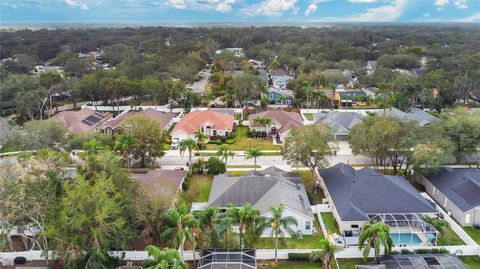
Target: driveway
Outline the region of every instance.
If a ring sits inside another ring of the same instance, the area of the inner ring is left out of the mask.
[[[198,93],[203,93],[208,82],[209,77],[211,76],[211,69],[207,69],[207,70],[203,72],[203,78],[198,81],[197,81],[192,84],[188,85],[188,88],[192,89],[193,92]]]

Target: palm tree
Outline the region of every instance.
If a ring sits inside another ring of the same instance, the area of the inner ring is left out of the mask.
[[[388,255],[390,254],[393,242],[390,236],[389,230],[389,226],[381,222],[376,222],[372,224],[365,224],[361,233],[359,237],[359,249],[363,251],[362,255],[365,260],[367,259],[371,248],[374,248],[375,251],[374,256],[374,261],[376,264],[378,255],[379,255],[381,246],[383,245],[385,254]]]
[[[317,261],[321,261],[323,266],[323,269],[331,269],[331,265],[330,263],[332,259],[334,256],[334,254],[342,250],[342,247],[338,245],[333,244],[327,239],[321,239],[320,242],[320,248],[323,250],[318,251],[314,251],[310,253],[309,259],[313,262]]]
[[[207,137],[203,132],[199,131],[195,134],[196,141],[197,139],[197,144],[199,149],[204,149],[204,145],[206,140],[207,140]]]
[[[263,126],[265,129],[266,127],[266,132],[267,136],[268,136],[270,132],[269,128],[272,122],[272,120],[273,119],[269,118],[258,117],[254,119],[254,123],[258,125]]]
[[[174,248],[180,249],[182,259],[183,261],[183,256],[184,244],[186,240],[187,240],[193,243],[195,239],[191,232],[191,229],[198,226],[198,222],[193,215],[189,213],[185,205],[181,205],[181,206],[173,208],[168,211],[164,214],[164,220],[166,229],[159,236],[166,241],[171,241]]]
[[[205,239],[204,248],[213,248],[217,245],[218,239],[218,235],[217,231],[218,225],[220,221],[219,218],[219,209],[216,207],[209,207],[202,211],[198,212],[197,218],[199,222],[199,226]]]
[[[292,237],[296,237],[295,231],[290,227],[293,225],[298,225],[297,221],[294,217],[290,216],[283,216],[284,209],[285,209],[284,205],[281,205],[277,207],[270,207],[269,211],[271,212],[271,216],[269,220],[271,231],[271,236],[275,236],[275,263],[277,263],[278,239],[279,235],[285,232]]]
[[[189,170],[192,171],[192,152],[196,149],[198,148],[195,140],[191,138],[187,138],[180,141],[179,146],[180,152],[182,156],[184,155],[185,151],[188,151],[189,155],[189,161],[188,166],[189,164]]]
[[[146,260],[146,264],[150,264],[153,265],[146,268],[148,269],[185,269],[187,268],[186,264],[182,261],[180,256],[177,250],[168,248],[160,249],[157,246],[150,245],[145,248],[146,252],[147,250],[148,256],[152,259],[147,261]]]
[[[254,159],[254,170],[258,169],[257,168],[257,157],[261,156],[262,154],[262,152],[257,148],[251,148],[246,150],[245,151],[246,155],[246,159]]]
[[[226,248],[234,248],[235,246],[232,236],[233,233],[232,228],[235,224],[235,216],[237,208],[232,204],[229,204],[224,215],[223,216],[220,221],[221,226],[222,230],[220,231],[223,236],[223,241]]]
[[[233,218],[235,223],[238,224],[239,228],[239,242],[240,248],[244,248],[244,236],[246,229],[251,230],[251,226],[253,225],[256,218],[260,216],[260,212],[256,209],[254,209],[252,205],[250,203],[246,203],[242,208],[232,210],[232,216]]]
[[[227,161],[228,157],[232,157],[236,154],[232,151],[230,151],[227,145],[220,145],[217,149],[216,157],[217,156],[219,157],[224,161],[225,165],[226,167],[227,165]]]
[[[132,136],[126,133],[122,133],[116,138],[115,143],[114,150],[119,150],[124,158],[125,158],[126,162],[129,172],[130,172],[129,150],[129,149],[133,147],[137,144],[137,140]]]

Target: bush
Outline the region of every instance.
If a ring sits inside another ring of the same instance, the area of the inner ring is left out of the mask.
[[[100,142],[105,145],[112,147],[113,145],[113,140],[111,136],[104,133],[99,132],[95,131],[81,133],[73,135],[71,139],[68,142],[68,148],[73,149],[82,149],[82,145],[86,142],[90,141],[94,139]]]
[[[182,187],[182,191],[186,192],[189,188],[191,181],[191,176],[189,175],[187,175],[183,182]]]
[[[224,144],[219,140],[210,140],[208,143],[208,144],[219,145]]]
[[[219,159],[215,157],[210,157],[208,160],[206,165],[207,173],[210,174],[214,175],[221,174],[226,172],[226,168],[224,163]]]
[[[229,139],[224,142],[227,144],[231,144],[235,143],[236,139]]]
[[[295,261],[309,261],[310,253],[288,253],[288,260]]]
[[[417,254],[450,254],[450,253],[447,249],[443,248],[439,248],[441,249],[417,249],[414,251],[416,255]]]

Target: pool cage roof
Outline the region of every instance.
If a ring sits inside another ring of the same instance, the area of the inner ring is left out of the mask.
[[[438,232],[421,214],[411,213],[392,214],[386,213],[381,213],[377,214],[368,214],[369,219],[370,217],[370,222],[376,222],[374,221],[382,222],[386,224],[391,228],[390,232],[419,234],[424,234],[426,238],[430,243],[435,245],[437,240]]]
[[[198,269],[226,269],[224,268],[233,269],[256,269],[256,255],[254,249],[207,249],[202,251]]]
[[[400,269],[415,268],[442,269],[464,269],[466,268],[459,258],[453,255],[439,254],[409,254],[405,255],[399,254],[401,255],[397,255],[389,256],[384,258],[380,258],[382,264],[384,264],[386,268],[396,268]]]

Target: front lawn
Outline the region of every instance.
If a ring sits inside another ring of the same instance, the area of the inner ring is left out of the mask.
[[[252,169],[257,168],[261,168],[261,166],[257,165],[258,166],[252,165],[228,165],[226,166],[227,170],[229,168],[250,168]]]
[[[312,121],[314,120],[314,117],[312,113],[303,113],[303,114],[307,120]]]
[[[315,180],[313,179],[311,171],[302,170],[302,171],[292,171],[299,173],[308,195],[309,201],[310,199],[310,204],[318,204],[322,203],[323,198],[325,198],[324,194],[322,190],[319,190],[314,193],[315,185]]]
[[[479,244],[480,244],[480,230],[476,229],[473,227],[463,227],[466,233],[469,234],[471,238]]]
[[[241,150],[245,150],[249,148],[257,148],[261,150],[281,150],[281,145],[273,145],[272,141],[265,139],[259,139],[249,138],[248,135],[249,128],[245,126],[237,126],[235,132],[236,136],[235,139],[235,143],[228,145],[229,149],[235,151]],[[217,147],[217,145],[207,144],[207,150],[215,150]]]
[[[461,256],[459,257],[465,265],[467,269],[480,269],[480,257],[476,256]]]
[[[321,218],[322,216],[323,221],[327,228],[328,234],[334,234],[332,233],[340,234],[338,227],[335,226],[335,222],[334,217],[332,213],[321,213]]]
[[[437,245],[441,246],[454,245],[463,245],[465,244],[458,236],[450,227],[445,227],[438,238]]]
[[[193,175],[190,180],[190,184],[187,191],[183,192],[181,196],[182,200],[190,207],[192,202],[207,202],[209,197],[210,192],[213,180],[213,175]]]

